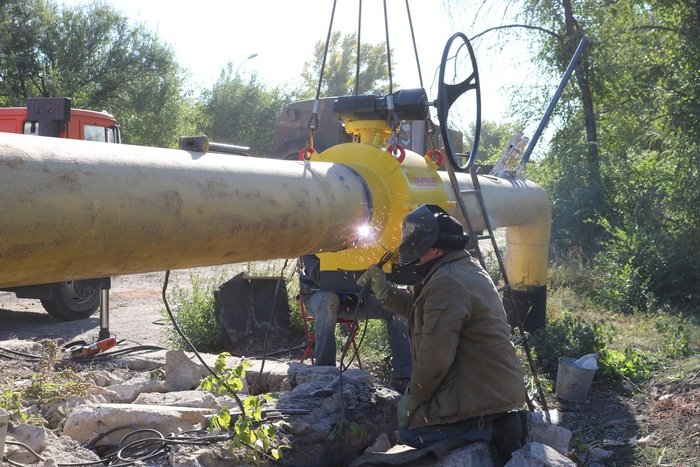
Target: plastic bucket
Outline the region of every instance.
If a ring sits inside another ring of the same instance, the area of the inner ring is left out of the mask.
[[[585,400],[591,386],[596,370],[584,369],[574,365],[575,359],[566,357],[560,357],[558,361],[558,368],[555,392],[558,397],[564,400],[574,402],[581,402]]]

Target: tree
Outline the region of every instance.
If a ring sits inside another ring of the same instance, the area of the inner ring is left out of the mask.
[[[220,78],[203,98],[204,110],[209,121],[203,125],[205,132],[213,141],[238,145],[249,146],[255,155],[270,155],[274,149],[274,127],[276,119],[286,104],[291,101],[291,97],[279,87],[269,89],[258,80],[255,74],[246,82],[239,74],[234,74],[232,65],[230,62],[221,72]]]
[[[517,131],[516,125],[512,124],[499,123],[493,121],[483,120],[481,127],[479,147],[476,158],[477,162],[483,164],[493,164],[501,154]],[[475,124],[471,124],[467,135],[465,148],[470,151],[473,145],[475,129]]]
[[[135,25],[106,3],[97,2],[86,6],[66,7],[61,8],[44,0],[9,0],[0,5],[0,49],[3,53],[0,63],[0,93],[5,97],[5,105],[24,105],[28,97],[36,96],[53,97],[63,96],[71,98],[74,107],[110,111],[121,123],[125,141],[130,143],[171,146],[176,143],[174,135],[184,124],[188,104],[182,98],[182,71],[177,64],[173,51],[142,25]]]
[[[553,198],[553,239],[557,248],[587,247],[601,278],[599,295],[612,306],[625,310],[645,308],[656,300],[692,305],[700,300],[696,285],[700,280],[700,186],[700,111],[697,72],[700,67],[700,3],[675,0],[621,0],[614,2],[584,0],[555,2],[530,0],[523,3],[526,18],[534,25],[552,30],[563,37],[585,34],[591,42],[589,56],[584,60],[586,87],[577,76],[577,93],[567,95],[558,113],[560,121],[549,151],[541,167],[542,180]],[[551,36],[539,39],[540,51],[537,59],[553,74],[560,72],[565,48]],[[589,115],[593,115],[597,131],[595,139],[602,203],[595,206],[595,181],[590,149]],[[596,231],[605,233],[592,241],[584,236]]]
[[[56,15],[55,7],[41,0],[10,0],[3,2],[0,6],[0,104],[5,106],[12,105],[23,105],[30,94],[29,88],[34,88],[42,70],[37,55],[37,40]]]
[[[355,33],[342,36],[340,32],[333,32],[331,36],[326,61],[321,89],[321,97],[351,95],[355,94],[356,88],[357,38]],[[357,86],[357,94],[380,94],[388,92],[388,72],[386,47],[384,43],[374,45],[362,43],[360,47],[360,67],[359,82]],[[315,97],[324,56],[325,42],[320,40],[315,47],[312,61],[306,63],[302,74],[303,82],[302,98],[311,98]]]

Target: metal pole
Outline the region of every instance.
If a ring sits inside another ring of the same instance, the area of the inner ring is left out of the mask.
[[[554,108],[555,107],[575,68],[578,64],[581,56],[587,44],[585,36],[581,40],[560,82],[558,87],[549,104],[539,124],[522,157],[519,166],[523,166],[527,163],[532,152],[550,118]]]
[[[100,292],[100,321],[99,340],[106,339],[110,337],[109,325],[109,289],[101,289]]]

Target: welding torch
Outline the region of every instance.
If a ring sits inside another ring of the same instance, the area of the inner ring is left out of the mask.
[[[352,328],[348,338],[348,342],[343,347],[343,351],[340,358],[340,362],[341,372],[348,368],[344,363],[345,357],[349,347],[349,341],[354,335],[358,327],[357,318],[360,306],[362,305],[369,292],[371,284],[371,280],[368,280],[361,288],[358,294],[358,300],[354,312],[352,322]],[[375,265],[381,269],[392,258],[393,252],[385,248],[386,251]],[[354,348],[354,356],[348,361],[352,362],[355,358],[358,349],[362,344],[367,328],[368,313],[369,311],[366,307],[365,326],[359,342]],[[366,269],[368,270],[374,265],[371,265]]]
[[[357,304],[361,304],[367,296],[369,292],[371,284],[371,281],[368,280],[361,288],[360,292],[358,294],[359,299]],[[375,264],[378,268],[382,269],[385,264],[391,259],[394,254],[394,252],[387,250],[382,256],[379,261]],[[372,267],[373,266],[368,266],[367,271]]]

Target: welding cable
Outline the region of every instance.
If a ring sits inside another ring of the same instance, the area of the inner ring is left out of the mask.
[[[264,356],[270,357],[283,354],[287,354],[293,352],[304,349],[308,343],[304,342],[296,346],[265,353],[261,355],[251,355],[250,358],[253,359],[259,359],[264,358]]]
[[[345,344],[343,347],[343,351],[340,358],[340,369],[341,373],[348,369],[353,360],[358,356],[358,352],[366,334],[369,318],[369,311],[367,307],[365,307],[365,312],[364,327],[358,344],[352,346],[353,348],[353,354],[347,366],[344,363],[345,358],[355,335],[359,325],[357,320],[360,306],[366,294],[361,291],[353,313],[352,324]]]
[[[97,442],[109,435],[115,432],[128,429],[132,431],[138,429],[134,427],[129,425],[125,425],[123,426],[115,427],[105,432],[100,434],[88,443],[84,445],[85,448],[91,450],[96,450],[97,448],[112,447],[116,446],[100,445],[96,445]]]
[[[136,463],[154,459],[167,454],[172,445],[208,445],[229,440],[234,436],[230,433],[222,434],[212,434],[204,430],[189,430],[181,433],[164,435],[156,430],[148,428],[137,429],[131,426],[120,426],[112,429],[98,436],[85,445],[86,449],[93,451],[101,448],[113,449],[111,453],[102,457],[100,462],[114,467],[119,466],[130,466]],[[125,429],[133,430],[126,435],[122,437],[118,445],[96,445],[99,441],[110,434]],[[144,433],[150,433],[156,436],[141,439],[124,444],[129,438]]]
[[[343,369],[343,362],[347,352],[349,349],[349,345],[357,325],[357,318],[359,307],[369,293],[370,289],[369,283],[366,283],[361,289],[358,295],[358,301],[355,307],[353,318],[353,324],[342,353],[340,362],[341,366],[341,372],[348,368]],[[368,322],[368,309],[365,307],[365,324],[363,332],[360,338],[359,344],[353,346],[354,353],[349,362],[352,362],[358,354],[359,349],[363,342],[367,330]],[[377,267],[382,268],[393,256],[394,252],[385,248],[385,252],[378,262],[376,264]]]
[[[262,358],[258,375],[255,381],[250,387],[257,387],[262,377],[264,367],[267,355],[267,347],[269,338],[270,330],[272,326],[272,322],[274,315],[277,298],[280,286],[284,276],[284,272],[288,265],[290,259],[285,259],[285,260],[276,283],[270,312],[267,325],[263,343]]]
[[[200,362],[217,381],[228,390],[231,395],[235,400],[242,414],[246,413],[243,403],[236,391],[218,374],[206,363],[195,347],[180,328],[171,310],[167,300],[167,289],[169,281],[170,270],[166,270],[162,290],[162,299],[167,313],[171,320],[176,331],[182,339],[186,342]],[[240,440],[241,444],[255,451],[259,451],[256,447],[247,442]],[[273,462],[277,461],[273,457],[262,451],[263,456]],[[263,424],[264,419],[258,422]]]
[[[163,350],[167,350],[166,348],[153,345],[139,345],[107,352],[103,352],[92,356],[78,356],[72,357],[69,359],[77,363],[88,363],[107,362],[131,354],[141,352],[150,352]]]
[[[146,461],[158,457],[167,452],[168,446],[164,443],[165,437],[159,431],[149,428],[144,428],[130,432],[121,439],[120,444],[121,448],[114,454],[119,461],[128,462],[133,460]],[[126,440],[134,436],[142,434],[143,433],[152,433],[158,437],[148,437],[139,439],[126,443]]]
[[[202,430],[189,430],[178,434],[172,433],[165,435],[156,430],[148,428],[134,430],[123,437],[119,444],[111,454],[103,457],[102,461],[112,466],[128,466],[133,465],[137,462],[142,462],[155,459],[168,454],[173,445],[209,445],[219,442],[229,441],[234,435],[230,433],[222,434],[212,434]],[[156,436],[139,439],[124,444],[128,438],[144,433],[150,433]],[[99,447],[111,447],[102,445],[90,448],[93,450]]]
[[[231,393],[242,413],[245,413],[243,403],[238,395],[232,387],[205,362],[201,355],[194,346],[181,329],[176,320],[169,306],[166,295],[170,274],[170,270],[166,270],[162,290],[162,299],[167,313],[177,333],[187,344],[193,351],[195,355],[200,362],[209,372],[215,378]]]
[[[33,362],[38,362],[46,357],[33,354],[22,352],[17,351],[0,347],[0,357],[15,360],[23,360]]]

